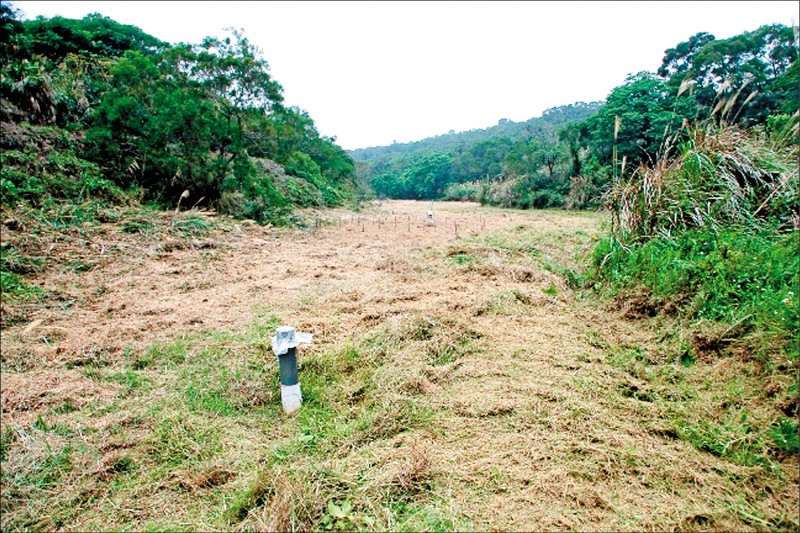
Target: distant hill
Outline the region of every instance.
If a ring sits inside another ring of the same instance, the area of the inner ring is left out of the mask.
[[[359,183],[380,197],[424,199],[450,198],[485,201],[488,197],[484,185],[478,185],[478,181],[506,182],[510,179],[538,180],[535,184],[521,183],[517,188],[524,191],[552,190],[545,199],[542,192],[531,204],[543,207],[562,204],[570,173],[577,167],[568,163],[576,157],[559,138],[559,131],[569,124],[579,123],[596,114],[604,103],[579,103],[547,109],[541,116],[520,123],[503,118],[496,126],[457,133],[453,132],[409,143],[359,149],[348,152],[356,164],[356,173]],[[501,205],[512,206],[507,201]]]
[[[541,117],[535,117],[523,122],[516,122],[502,118],[497,125],[482,129],[475,129],[462,132],[439,135],[408,143],[396,143],[386,146],[369,147],[349,151],[349,155],[356,161],[363,161],[382,158],[386,156],[415,155],[439,152],[468,146],[494,138],[505,138],[515,141],[531,137],[536,137],[549,141],[555,141],[557,130],[567,123],[582,121],[597,112],[604,102],[578,103],[551,108],[544,111]]]

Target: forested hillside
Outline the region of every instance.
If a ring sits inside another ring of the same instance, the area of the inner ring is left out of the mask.
[[[585,119],[598,110],[602,102],[579,103],[552,108],[542,113],[541,117],[532,118],[524,122],[515,122],[508,119],[501,119],[496,126],[460,132],[452,132],[408,143],[395,143],[391,145],[357,149],[349,152],[356,161],[378,159],[384,157],[437,152],[445,150],[454,150],[498,138],[506,138],[513,141],[536,136],[553,143],[557,137],[557,130],[565,124]]]
[[[84,205],[84,212],[105,203],[151,202],[160,207],[191,206],[209,207],[236,217],[281,223],[296,206],[332,206],[352,197],[354,189],[354,162],[333,140],[320,135],[305,110],[284,106],[282,86],[270,75],[268,63],[244,35],[236,31],[224,38],[207,38],[198,44],[166,44],[130,25],[122,24],[96,13],[77,21],[60,17],[23,21],[11,7],[0,5],[3,76],[0,86],[2,133],[2,200],[5,208]]]
[[[550,172],[546,180],[552,185],[561,181],[563,162],[559,155],[559,130],[569,124],[579,122],[593,115],[601,106],[600,102],[586,103],[580,102],[546,110],[542,115],[524,122],[514,122],[504,118],[494,127],[457,133],[453,132],[415,142],[356,150],[351,153],[357,163],[358,176],[362,183],[371,186],[379,196],[422,199],[442,198],[455,199],[476,199],[481,190],[479,182],[501,176],[508,165],[518,171],[526,167],[540,164],[546,166]],[[548,197],[533,200],[535,205],[548,205],[561,200]]]

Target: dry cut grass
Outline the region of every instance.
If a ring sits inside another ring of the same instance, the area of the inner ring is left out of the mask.
[[[4,324],[2,350],[2,530],[477,530],[797,530],[798,457],[776,455],[757,447],[758,429],[787,398],[790,383],[765,377],[757,361],[717,359],[712,351],[691,366],[680,363],[685,340],[669,317],[625,320],[624,311],[605,308],[574,289],[583,262],[600,233],[601,216],[589,213],[504,211],[457,203],[435,204],[436,227],[423,222],[429,204],[389,202],[357,214],[338,211],[311,214],[307,230],[277,230],[239,224],[219,228],[202,237],[205,244],[126,256],[80,273],[44,272],[33,281],[70,299],[72,305],[29,308],[21,321]],[[281,414],[276,366],[266,338],[282,323],[314,334],[314,344],[301,350],[299,363],[304,405],[295,417]]]

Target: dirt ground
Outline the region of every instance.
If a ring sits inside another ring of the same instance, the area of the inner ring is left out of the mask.
[[[699,450],[670,431],[663,406],[619,393],[646,388],[646,383],[607,364],[609,349],[651,342],[658,333],[649,323],[627,320],[583,299],[547,261],[572,269],[588,253],[604,219],[599,214],[494,210],[463,203],[387,201],[359,213],[339,210],[320,213],[306,230],[274,229],[241,222],[173,250],[163,242],[125,254],[123,261],[110,257],[100,236],[87,252],[97,266],[85,272],[55,271],[42,280],[44,289],[57,292],[68,305],[32,308],[26,320],[3,329],[2,424],[25,429],[68,399],[75,407],[113,402],[122,385],[94,380],[82,370],[91,360],[121,366],[128,356],[193,331],[242,331],[267,312],[315,337],[306,354],[341,346],[377,327],[400,330],[404,324],[424,319],[455,334],[441,342],[468,342],[472,348],[453,360],[431,364],[430,355],[412,351],[405,356],[421,397],[438,414],[432,431],[420,434],[436,482],[435,491],[456,523],[475,530],[761,530],[765,521],[799,509],[797,472],[786,471],[783,485],[763,481],[756,467],[739,465]],[[503,245],[502,237],[517,231],[533,236],[534,253]],[[86,524],[77,516],[62,525],[69,530]],[[435,226],[425,220],[433,204]]]

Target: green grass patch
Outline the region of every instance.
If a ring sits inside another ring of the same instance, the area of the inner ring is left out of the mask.
[[[751,421],[749,414],[745,409],[731,409],[724,418],[717,420],[708,419],[691,422],[684,420],[677,420],[676,425],[678,435],[691,443],[699,449],[746,466],[770,466],[770,461],[767,455],[768,441],[764,438],[768,435]]]
[[[447,258],[446,261],[451,264],[462,265],[467,265],[472,264],[477,260],[473,255],[464,253],[458,253]]]
[[[695,320],[721,321],[731,325],[728,337],[760,331],[762,341],[757,345],[760,350],[775,353],[784,351],[792,362],[798,362],[800,342],[795,332],[800,331],[798,309],[798,286],[800,282],[800,250],[797,245],[799,236],[797,231],[788,234],[754,233],[731,230],[710,231],[690,230],[671,237],[656,237],[642,244],[625,247],[614,237],[609,236],[596,247],[593,260],[594,285],[612,295],[626,289],[644,286],[655,304],[662,306],[672,303],[680,308],[685,315]]]

